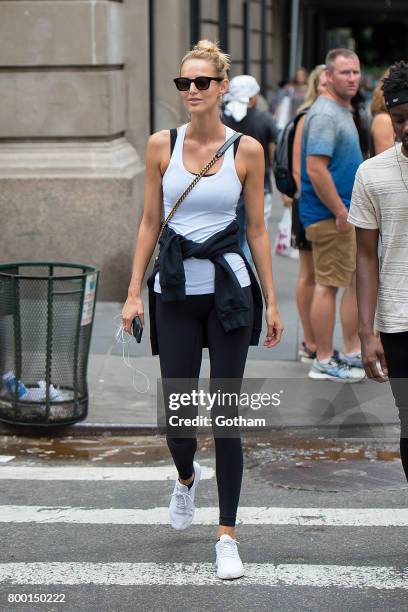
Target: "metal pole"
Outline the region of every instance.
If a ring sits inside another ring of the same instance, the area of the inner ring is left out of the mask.
[[[221,49],[225,52],[229,52],[229,0],[219,0],[218,12],[219,18],[219,37]]]
[[[297,67],[297,53],[298,37],[299,15],[299,0],[292,0],[291,7],[291,18],[290,41],[290,46],[289,69],[289,76],[291,79],[294,75]]]
[[[155,9],[155,4],[154,0],[149,0],[149,14],[148,18],[149,36],[149,94],[150,134],[155,131],[155,90],[155,21],[154,17]]]
[[[197,42],[200,38],[200,33],[201,29],[200,25],[201,15],[201,0],[190,0],[190,43],[192,48]]]
[[[267,54],[266,21],[266,1],[262,0],[261,9],[261,17],[262,21],[261,26],[261,81],[260,86],[262,95],[266,96],[267,86],[267,66],[266,62],[267,58]]]
[[[246,0],[243,4],[243,21],[244,25],[243,38],[244,60],[244,74],[251,74],[251,51],[250,47],[251,39],[251,31],[250,10],[251,12],[250,1],[252,0]]]

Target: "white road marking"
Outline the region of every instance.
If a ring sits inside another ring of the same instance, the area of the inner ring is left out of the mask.
[[[237,524],[251,525],[340,526],[363,527],[408,527],[408,508],[296,508],[274,507],[246,507],[242,506],[238,508]],[[0,523],[62,523],[95,524],[152,525],[165,525],[169,523],[167,507],[155,507],[146,509],[134,508],[103,508],[60,506],[37,506],[4,505],[0,507]],[[201,525],[213,525],[217,523],[219,515],[219,507],[197,507],[194,519],[194,524]]]
[[[145,467],[88,467],[71,465],[71,466],[36,467],[30,466],[19,466],[5,467],[0,469],[0,479],[25,480],[75,480],[98,481],[102,480],[117,481],[150,481],[175,480],[177,476],[177,472],[174,465],[169,465]],[[209,479],[214,477],[214,470],[212,467],[202,466],[201,479]]]
[[[15,456],[0,455],[0,463],[6,463],[16,458],[15,457]]]
[[[408,568],[373,566],[314,565],[294,564],[248,563],[244,564],[245,576],[241,579],[230,581],[223,581],[217,578],[214,563],[86,563],[64,562],[42,563],[0,563],[0,584],[35,585],[77,585],[82,584],[105,585],[169,585],[173,586],[194,585],[229,585],[308,586],[316,587],[371,588],[379,590],[408,589]]]

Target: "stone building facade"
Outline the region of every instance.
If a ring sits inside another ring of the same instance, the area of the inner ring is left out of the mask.
[[[99,299],[124,300],[130,275],[134,244],[143,204],[144,160],[146,142],[151,132],[179,124],[187,118],[170,78],[178,74],[180,58],[198,37],[216,38],[233,57],[231,75],[248,71],[259,79],[264,93],[282,77],[282,34],[286,3],[282,0],[165,0],[1,0],[0,5],[0,204],[1,216],[0,261],[73,261],[96,265],[101,269]]]

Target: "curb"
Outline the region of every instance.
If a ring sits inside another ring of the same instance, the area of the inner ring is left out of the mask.
[[[92,423],[81,422],[72,425],[46,426],[39,427],[30,424],[19,426],[0,424],[0,435],[9,436],[21,436],[33,437],[50,436],[54,437],[109,436],[164,436],[157,426],[152,424],[142,424]],[[348,424],[341,426],[329,426],[313,427],[306,425],[280,426],[268,426],[261,431],[257,428],[248,428],[240,433],[244,436],[256,434],[261,437],[267,434],[272,439],[287,434],[301,438],[311,437],[316,438],[320,437],[338,439],[371,440],[394,440],[400,438],[400,423],[389,423],[388,424],[367,426],[367,424]],[[209,433],[197,431],[197,435],[208,437]],[[378,430],[378,435],[374,434]]]
[[[73,425],[45,426],[35,426],[30,424],[18,426],[0,424],[0,435],[11,436],[26,436],[30,437],[45,436],[60,437],[71,436],[76,437],[97,435],[104,436],[124,435],[135,436],[153,436],[158,434],[157,425],[141,424],[142,425],[129,424],[99,423],[78,423]]]

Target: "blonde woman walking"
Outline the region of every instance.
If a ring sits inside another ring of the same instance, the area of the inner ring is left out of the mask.
[[[283,329],[277,307],[272,276],[271,248],[264,220],[264,153],[261,145],[250,136],[242,136],[213,165],[192,188],[165,227],[159,240],[160,252],[148,282],[152,354],[159,354],[162,380],[184,379],[189,391],[199,377],[203,346],[208,346],[211,368],[211,379],[233,379],[237,390],[241,385],[249,344],[259,344],[264,296],[267,330],[263,346],[270,349],[280,341]],[[173,79],[191,120],[174,132],[164,130],[151,135],[147,148],[145,200],[143,216],[139,230],[127,300],[122,310],[123,328],[130,333],[133,318],[138,315],[144,325],[144,308],[141,297],[142,281],[160,231],[163,207],[165,219],[177,200],[214,155],[235,133],[220,121],[220,100],[228,88],[227,72],[230,65],[228,57],[211,41],[202,40],[182,59],[179,77]],[[243,471],[243,456],[239,431],[232,436],[215,437],[216,471],[220,514],[216,537],[216,564],[218,577],[222,579],[238,578],[244,573],[235,538],[235,525]],[[195,497],[202,470],[195,458],[197,442],[192,428],[186,436],[177,436],[167,430],[167,443],[179,474],[169,505],[170,523],[176,529],[186,529],[193,521]],[[262,290],[238,243],[238,224],[236,220],[236,207],[242,188],[245,196],[247,220],[247,238]],[[192,417],[196,414],[195,405],[185,406],[183,414]],[[217,415],[222,407],[214,404],[211,415]]]

